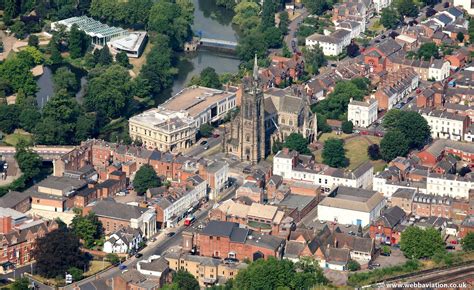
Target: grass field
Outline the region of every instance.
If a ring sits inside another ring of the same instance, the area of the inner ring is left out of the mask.
[[[367,147],[372,144],[380,144],[381,138],[374,136],[368,136],[345,134],[338,135],[334,132],[330,133],[325,133],[321,135],[318,141],[322,143],[330,138],[341,139],[345,140],[346,157],[349,159],[349,165],[346,169],[352,170],[356,168],[365,162],[369,160],[367,152]],[[374,172],[382,171],[386,164],[383,160],[378,160],[376,161],[371,161],[374,167]],[[318,150],[315,154],[316,162],[322,162],[322,150]]]
[[[153,45],[149,42],[148,42],[145,49],[142,54],[139,58],[129,58],[129,61],[131,65],[133,65],[132,71],[133,71],[135,75],[138,75],[142,67],[146,61],[147,56],[151,50],[151,49]]]
[[[3,141],[4,141],[5,144],[13,146],[16,146],[20,140],[24,140],[25,141],[29,144],[32,144],[32,136],[31,134],[21,130],[16,129],[14,133],[10,134],[5,136]]]
[[[112,264],[106,261],[105,262],[101,261],[93,260],[90,264],[89,271],[85,272],[84,275],[86,277],[91,276],[107,268]]]

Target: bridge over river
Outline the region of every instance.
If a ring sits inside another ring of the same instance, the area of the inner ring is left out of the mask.
[[[52,161],[59,158],[63,155],[72,151],[76,147],[72,146],[44,146],[39,145],[30,148],[39,155],[43,160],[48,161]],[[7,146],[0,146],[0,155],[5,156],[13,156],[16,152],[15,147]]]
[[[208,38],[199,38],[200,46],[204,47],[213,48],[219,49],[232,50],[232,51],[236,49],[238,43],[235,41],[222,40],[218,39]]]

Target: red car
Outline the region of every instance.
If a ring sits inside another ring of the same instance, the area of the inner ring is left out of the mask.
[[[458,241],[457,240],[453,240],[449,243],[454,244],[458,244]]]

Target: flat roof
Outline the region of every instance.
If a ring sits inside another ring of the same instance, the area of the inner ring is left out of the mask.
[[[185,88],[168,100],[160,106],[169,110],[176,111],[186,110],[192,117],[196,117],[209,108],[230,97],[235,97],[235,93],[216,89],[198,86],[190,86],[192,87]]]

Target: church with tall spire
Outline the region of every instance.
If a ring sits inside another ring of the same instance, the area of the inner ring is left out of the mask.
[[[290,133],[300,133],[311,142],[314,138],[317,128],[315,115],[312,114],[308,104],[300,89],[296,88],[281,89],[271,88],[264,92],[264,87],[259,76],[259,69],[257,56],[255,56],[254,64],[252,75],[242,78],[242,89],[240,113],[226,126],[226,131],[223,142],[223,149],[228,154],[236,156],[239,160],[249,162],[255,164],[264,159],[271,153],[272,143],[276,141],[282,142]]]

